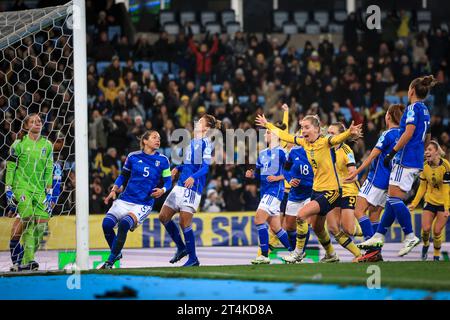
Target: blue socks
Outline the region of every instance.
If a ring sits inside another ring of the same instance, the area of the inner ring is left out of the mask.
[[[268,256],[269,244],[269,235],[267,226],[264,222],[263,224],[260,224],[256,225],[256,227],[258,232],[261,254],[266,257]]]
[[[292,230],[294,231],[287,231],[288,236],[289,240],[289,244],[292,251],[296,246],[296,237],[297,233],[296,230]]]
[[[109,255],[108,261],[113,263],[123,248],[123,247],[125,243],[128,231],[134,226],[134,222],[133,218],[129,215],[128,215],[119,221],[118,232],[115,240],[112,247],[110,257]]]
[[[103,220],[102,226],[105,238],[110,248],[112,250],[114,239],[115,241],[116,235],[114,231],[114,228],[117,223],[118,222],[116,217],[110,214],[107,214]]]
[[[276,235],[280,241],[283,245],[284,246],[290,251],[292,251],[295,246],[293,248],[290,244],[290,243],[287,232],[282,228],[276,233]]]
[[[165,224],[164,225],[164,226],[179,250],[183,250],[186,247],[181,237],[178,226],[177,226],[173,220],[171,220]]]
[[[361,227],[362,233],[363,231],[364,239],[366,240],[372,237],[374,233],[374,230],[370,220],[368,216],[364,215],[358,220]]]
[[[195,245],[195,240],[194,233],[192,229],[192,225],[183,229],[184,238],[186,243],[186,248],[189,255],[189,259],[186,263],[197,260]]]
[[[410,211],[409,210],[402,199],[395,197],[388,197],[388,200],[391,205],[391,206],[404,233],[406,235],[413,233],[413,231]]]
[[[373,231],[373,233],[377,232],[378,226],[380,225],[380,221],[375,221],[377,222],[371,222]]]
[[[13,264],[21,264],[24,252],[24,248],[23,247],[20,243],[20,240],[18,239],[11,239],[9,245],[10,245],[10,249],[11,259]]]
[[[390,197],[388,195],[387,199],[383,216],[382,217],[378,227],[377,232],[378,233],[385,235],[387,232],[388,228],[394,223],[395,219],[395,214],[393,210],[393,208],[390,201]]]

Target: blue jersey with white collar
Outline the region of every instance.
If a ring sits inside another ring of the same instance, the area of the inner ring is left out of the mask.
[[[256,169],[260,172],[259,174],[261,183],[260,188],[260,192],[261,198],[266,194],[274,196],[282,201],[284,194],[284,180],[273,182],[267,181],[267,177],[272,175],[274,176],[278,176],[283,174],[283,168],[286,161],[286,154],[284,150],[279,146],[276,147],[270,150],[269,148],[262,150],[259,154],[256,164]]]
[[[385,167],[383,163],[385,157],[393,148],[398,141],[400,134],[400,128],[393,128],[383,132],[379,138],[375,148],[379,149],[382,152],[372,161],[367,178],[374,186],[380,189],[387,190],[389,185],[389,179],[391,170],[391,166],[388,168]]]
[[[126,189],[120,194],[119,199],[129,202],[141,205],[153,206],[154,198],[150,196],[153,192],[153,189],[158,187],[159,184],[162,177],[170,176],[170,164],[167,157],[157,152],[151,155],[145,153],[141,150],[129,154],[122,169],[130,175]]]
[[[301,147],[295,146],[291,148],[285,167],[288,170],[284,170],[284,174],[285,178],[288,182],[293,178],[300,179],[300,184],[296,187],[291,187],[289,192],[288,201],[299,202],[305,200],[311,197],[314,174],[313,173],[312,167],[307,157],[306,151]]]
[[[400,150],[398,152],[395,158],[395,162],[405,167],[412,168],[423,169],[425,143],[426,135],[430,130],[430,117],[428,109],[422,101],[418,101],[408,106],[401,119],[400,126],[400,136],[405,132],[406,126],[410,124],[415,125],[415,129],[413,135],[406,145]]]
[[[194,177],[194,183],[191,189],[195,191],[196,193],[201,194],[205,186],[207,177],[212,159],[212,153],[213,147],[211,142],[208,138],[196,139],[198,138],[192,140],[188,148],[185,149],[183,161],[182,165],[177,167],[181,172],[177,185],[185,187],[184,186],[185,181],[190,177]]]

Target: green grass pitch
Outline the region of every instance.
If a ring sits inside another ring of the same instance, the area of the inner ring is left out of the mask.
[[[381,287],[421,289],[436,291],[450,291],[450,262],[433,262],[384,262],[365,264],[348,263],[326,264],[319,263],[290,265],[284,264],[262,265],[211,266],[180,268],[138,268],[103,270],[90,271],[90,273],[104,273],[120,275],[138,275],[168,277],[222,279],[264,281],[304,283],[319,283],[366,286],[368,277],[373,274],[367,270],[370,265],[380,266]]]

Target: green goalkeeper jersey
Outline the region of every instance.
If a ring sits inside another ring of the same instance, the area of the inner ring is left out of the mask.
[[[52,187],[53,171],[53,152],[51,142],[42,136],[36,141],[32,140],[27,134],[20,140],[16,140],[11,147],[10,153],[10,157],[7,162],[6,185],[11,187],[15,190],[25,190],[29,192],[38,193],[45,192],[46,187]]]

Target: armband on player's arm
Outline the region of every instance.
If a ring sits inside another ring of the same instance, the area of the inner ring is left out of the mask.
[[[446,211],[448,211],[450,206],[450,172],[448,171],[444,174],[443,181],[443,186],[444,202],[444,206]]]
[[[169,168],[163,170],[162,172],[163,182],[164,180],[164,185],[162,189],[164,190],[164,193],[171,188],[172,184],[172,180],[170,167],[167,167]]]
[[[330,146],[332,146],[340,144],[344,142],[350,138],[351,137],[351,133],[349,129],[347,129],[347,130],[339,134],[328,138],[328,142]]]

